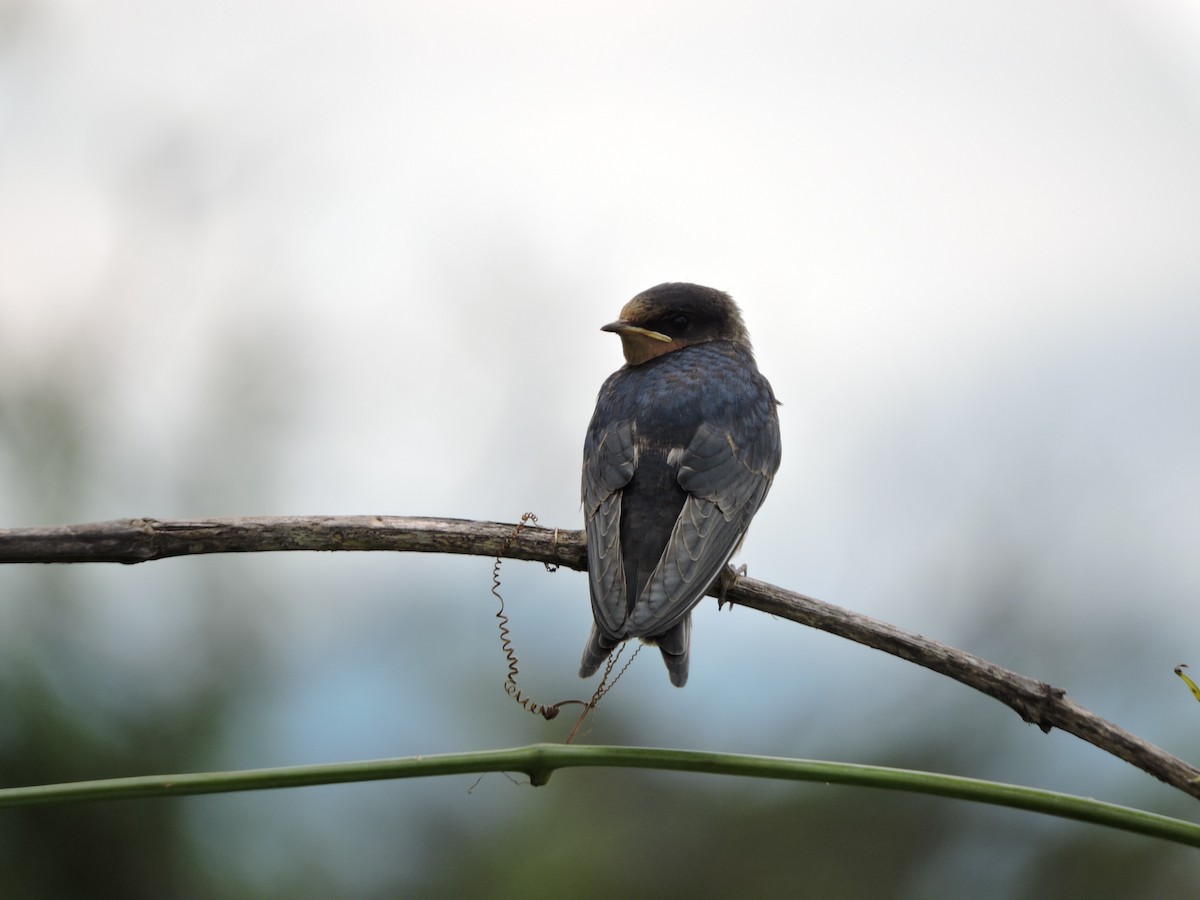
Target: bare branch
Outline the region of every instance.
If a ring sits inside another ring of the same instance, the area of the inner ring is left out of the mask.
[[[287,551],[403,551],[495,556],[562,565],[580,571],[586,570],[586,546],[583,532],[527,526],[514,538],[515,525],[454,519],[372,516],[297,516],[289,517],[248,517],[161,521],[150,519],[129,519],[83,525],[0,530],[0,563],[142,562],[176,556],[213,553]],[[728,587],[723,599],[859,642],[943,674],[998,700],[1046,732],[1056,727],[1122,759],[1190,795],[1200,798],[1200,770],[1068,700],[1064,691],[933,640],[828,603],[743,576]]]
[[[456,519],[384,516],[291,516],[283,517],[229,517],[187,520],[124,519],[90,524],[0,530],[0,563],[55,563],[110,562],[131,564],[184,555],[285,551],[392,551],[445,553],[488,556],[504,555],[509,558],[561,564],[581,571],[586,568],[586,543],[582,532],[526,527],[516,541],[511,539],[515,525]]]

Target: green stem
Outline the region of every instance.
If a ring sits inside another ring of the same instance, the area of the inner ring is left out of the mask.
[[[521,748],[319,765],[224,772],[134,777],[0,789],[0,807],[230,792],[441,775],[516,772],[526,773],[533,785],[545,784],[556,769],[583,767],[639,768],[798,781],[810,781],[890,789],[961,799],[1015,808],[1147,835],[1200,848],[1200,824],[1082,797],[1019,786],[927,772],[842,763],[670,749],[538,744]]]

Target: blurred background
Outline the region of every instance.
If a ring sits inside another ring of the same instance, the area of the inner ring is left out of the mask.
[[[1189,2],[672,2],[616,4],[0,0],[0,526],[238,514],[397,514],[512,521],[532,509],[544,525],[578,529],[581,439],[600,383],[621,361],[618,341],[598,330],[632,294],[667,279],[728,289],[742,305],[762,367],[783,403],[784,466],[740,556],[752,575],[918,631],[1066,689],[1075,700],[1192,762],[1200,758],[1200,711],[1171,667],[1200,660],[1200,163],[1200,8]],[[455,778],[0,812],[0,879],[7,897],[621,896],[918,898],[1173,897],[1191,895],[1200,873],[1194,850],[1016,812],[855,789],[617,771],[566,771],[538,790],[499,776]],[[0,781],[4,786],[136,774],[285,765],[483,749],[563,739],[571,722],[533,719],[505,696],[487,559],[371,554],[281,554],[177,559],[141,566],[7,567],[0,571]],[[1196,803],[1070,736],[1042,733],[996,702],[906,663],[798,626],[706,601],[695,617],[691,681],[673,690],[655,653],[640,656],[580,739],[913,766],[1075,792],[1196,820]],[[544,703],[591,693],[574,675],[590,621],[585,575],[508,562],[502,573],[524,688]]]

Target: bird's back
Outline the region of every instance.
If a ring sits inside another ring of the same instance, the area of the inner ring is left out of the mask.
[[[763,497],[778,464],[779,439],[774,394],[760,374],[749,349],[723,340],[689,346],[637,366],[625,366],[603,384],[585,443],[584,494],[589,546],[604,544],[602,503],[619,501],[619,546],[624,578],[602,578],[607,559],[598,559],[590,578],[593,605],[606,636],[616,642],[630,637],[654,637],[677,625],[696,604],[735,549]],[[681,466],[685,483],[700,435],[717,435],[727,454],[708,494],[716,504],[727,494],[727,482],[752,482],[750,493],[719,513],[731,525],[705,537],[679,521],[691,492],[681,482]],[[660,613],[634,616],[637,605],[676,534],[676,539],[711,542],[705,551],[719,562],[703,583],[677,584]],[[625,428],[632,446],[617,458],[631,473],[616,491],[605,489],[621,480],[611,460],[605,461],[604,446]]]

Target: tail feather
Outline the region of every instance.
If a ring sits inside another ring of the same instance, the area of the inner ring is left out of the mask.
[[[689,670],[690,649],[691,616],[690,612],[676,625],[662,635],[656,637],[653,642],[658,645],[671,682],[675,687],[683,687],[687,682]]]
[[[690,613],[665,633],[643,640],[658,646],[667,669],[671,683],[677,687],[684,687],[689,677],[691,618]],[[613,649],[620,641],[607,637],[594,622],[582,656],[579,674],[581,678],[591,677],[607,659]]]
[[[594,622],[583,654],[579,674],[580,678],[587,678],[593,675],[606,660],[616,643],[603,634]]]

